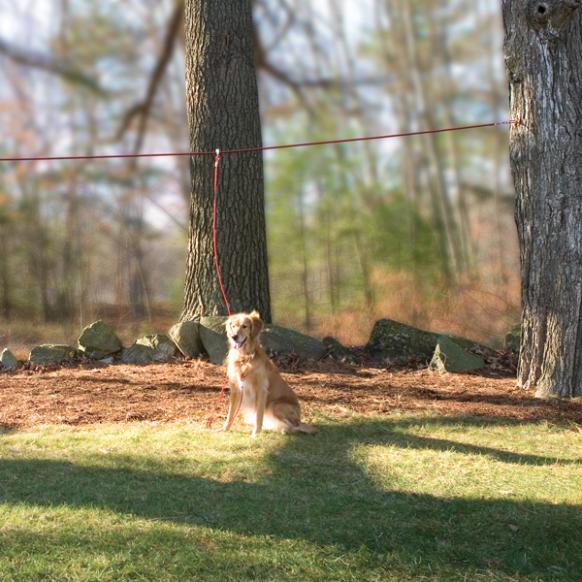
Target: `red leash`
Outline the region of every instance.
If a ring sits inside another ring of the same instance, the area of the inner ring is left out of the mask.
[[[214,161],[213,199],[213,223],[212,227],[213,247],[214,262],[216,274],[220,289],[228,315],[232,315],[230,306],[223,282],[220,267],[217,239],[218,191],[219,166],[221,159],[220,150],[216,149]],[[223,396],[229,379],[225,378],[220,392],[214,400],[211,412],[207,419],[206,424],[207,428],[211,428],[216,416],[219,404]]]
[[[213,248],[215,268],[220,289],[226,308],[228,315],[232,315],[230,306],[221,275],[217,242],[217,196],[218,188],[219,166],[221,159],[220,150],[216,148],[214,167],[214,181],[213,220]]]

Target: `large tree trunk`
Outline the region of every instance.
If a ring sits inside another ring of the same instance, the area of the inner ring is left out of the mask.
[[[187,101],[191,149],[197,151],[212,151],[216,148],[224,149],[262,145],[257,86],[254,61],[252,10],[250,0],[187,0],[185,12],[185,40]],[[233,312],[258,309],[264,320],[270,321],[271,316],[266,239],[262,154],[258,153],[223,156],[219,185],[218,246],[222,276]],[[192,191],[190,211],[190,229],[183,320],[197,319],[204,315],[222,314],[226,312],[214,270],[212,236],[213,159],[206,157],[194,157],[192,161]]]
[[[521,253],[522,303],[522,342],[518,378],[520,386],[535,389],[538,396],[582,396],[582,8],[582,0],[503,0],[503,11],[506,36],[505,49],[511,87],[511,116],[518,123],[512,127],[510,147],[512,170],[517,193],[516,214]]]

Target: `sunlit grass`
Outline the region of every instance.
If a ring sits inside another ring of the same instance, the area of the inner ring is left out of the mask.
[[[396,415],[386,418],[359,417],[341,423],[323,420],[322,432],[315,438],[288,438],[267,433],[254,440],[245,433],[215,434],[191,424],[158,425],[141,423],[83,428],[49,427],[0,435],[0,580],[466,580],[578,580],[582,567],[582,434],[573,427],[481,421],[473,419]]]

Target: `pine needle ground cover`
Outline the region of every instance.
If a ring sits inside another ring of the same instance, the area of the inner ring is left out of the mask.
[[[47,425],[0,434],[0,580],[579,580],[582,567],[582,437],[578,425],[406,412],[383,415],[320,416],[321,433],[313,438],[291,438],[267,433],[254,440],[241,430],[227,435],[213,433],[192,422],[107,424],[71,427]]]

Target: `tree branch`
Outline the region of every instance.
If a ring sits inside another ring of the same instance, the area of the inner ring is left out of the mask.
[[[117,140],[121,139],[129,128],[135,117],[139,118],[138,134],[136,140],[135,152],[140,150],[144,137],[150,112],[160,84],[164,76],[167,66],[171,59],[181,25],[183,20],[184,8],[184,0],[178,0],[168,22],[165,36],[161,51],[150,78],[144,99],[140,102],[132,106],[126,113],[116,136]]]
[[[0,53],[8,58],[12,61],[18,64],[34,68],[58,75],[68,81],[85,86],[94,92],[102,96],[106,94],[105,90],[101,88],[97,81],[79,69],[72,63],[59,59],[53,55],[41,53],[30,49],[18,46],[8,42],[4,39],[0,39]]]

